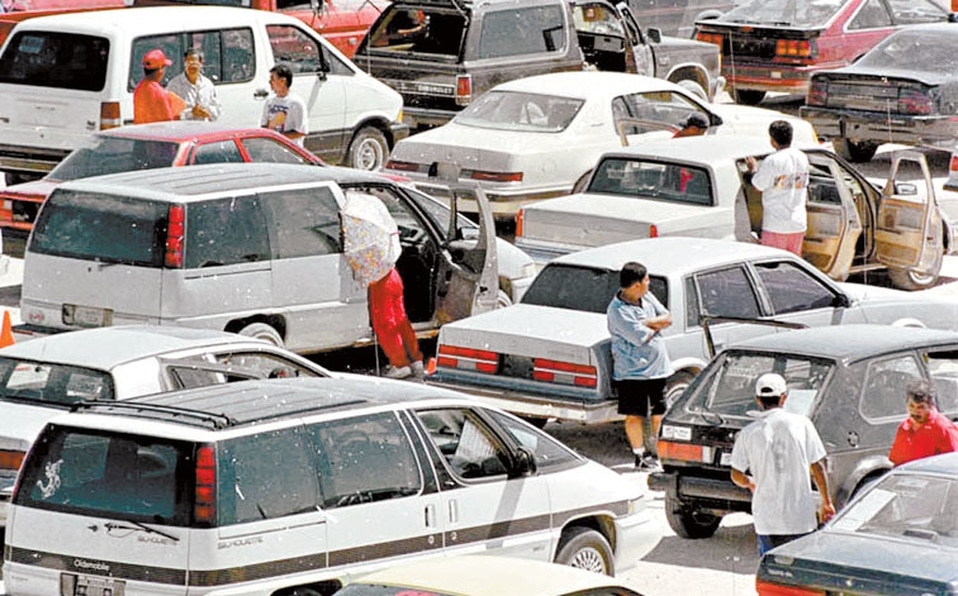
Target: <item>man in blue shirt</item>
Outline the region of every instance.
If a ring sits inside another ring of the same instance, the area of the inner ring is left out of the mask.
[[[636,261],[624,264],[620,274],[620,289],[607,308],[608,326],[612,341],[613,369],[613,383],[618,395],[618,412],[625,416],[626,435],[636,459],[636,468],[655,471],[659,466],[654,455],[645,453],[644,438],[645,419],[651,412],[652,432],[656,438],[666,407],[664,392],[667,379],[674,372],[660,332],[671,324],[670,313],[649,290],[650,280],[646,267]]]

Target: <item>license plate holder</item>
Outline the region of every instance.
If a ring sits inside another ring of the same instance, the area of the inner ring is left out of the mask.
[[[61,573],[61,596],[125,596],[125,581],[107,577],[85,575],[70,573]]]
[[[720,454],[720,462],[719,462],[722,467],[731,467],[732,453],[728,451],[722,451]]]
[[[110,326],[112,323],[112,317],[113,311],[110,309],[70,304],[64,304],[62,310],[63,323],[67,325],[90,328]]]

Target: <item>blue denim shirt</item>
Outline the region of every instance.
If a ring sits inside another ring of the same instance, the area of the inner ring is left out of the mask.
[[[611,348],[614,366],[613,373],[613,380],[628,380],[657,379],[669,377],[674,372],[663,340],[660,334],[645,325],[646,320],[668,313],[667,309],[660,303],[652,293],[648,291],[637,306],[625,301],[617,294],[610,303],[607,310],[608,329],[611,335]]]

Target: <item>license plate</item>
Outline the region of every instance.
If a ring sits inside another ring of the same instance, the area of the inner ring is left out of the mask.
[[[722,452],[720,455],[720,466],[731,467],[732,456],[731,452]]]
[[[125,590],[125,581],[105,577],[81,575],[70,573],[62,573],[61,578],[61,596],[124,596]]]
[[[110,326],[112,321],[112,310],[100,308],[75,305],[65,304],[62,311],[64,324],[68,325],[84,327],[97,327]]]

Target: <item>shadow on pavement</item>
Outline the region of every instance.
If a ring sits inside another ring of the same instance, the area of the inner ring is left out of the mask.
[[[759,558],[756,549],[756,541],[753,524],[749,523],[740,525],[721,526],[712,538],[691,540],[672,535],[663,536],[656,548],[643,558],[642,562],[675,565],[680,561],[685,561],[690,567],[744,574],[754,574],[758,567]]]

